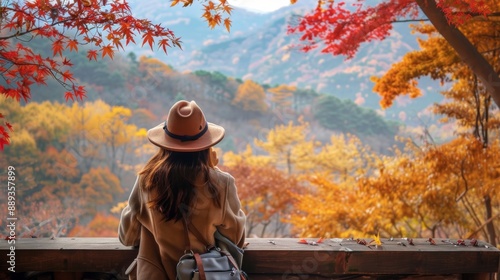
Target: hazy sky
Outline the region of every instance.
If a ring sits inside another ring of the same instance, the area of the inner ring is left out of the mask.
[[[262,12],[270,12],[278,9],[284,6],[289,5],[290,5],[290,0],[229,0],[229,3],[234,6],[239,7],[245,8],[253,11]]]

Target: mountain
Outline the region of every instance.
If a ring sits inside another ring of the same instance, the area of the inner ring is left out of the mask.
[[[146,18],[155,23],[160,23],[174,31],[175,35],[181,38],[182,44],[182,50],[176,49],[168,49],[168,56],[161,52],[152,51],[146,47],[142,48],[138,45],[127,46],[126,51],[132,51],[140,55],[146,55],[160,58],[169,64],[177,66],[191,59],[192,52],[199,49],[212,42],[217,42],[233,38],[238,35],[245,34],[261,28],[262,22],[266,21],[266,15],[247,11],[243,9],[235,8],[231,16],[233,21],[230,33],[222,27],[209,28],[206,21],[201,17],[202,13],[202,6],[198,1],[194,1],[192,6],[186,8],[179,5],[171,7],[168,1],[160,0],[151,0],[146,3],[138,0],[133,0],[128,2],[135,16],[141,18]]]
[[[183,50],[170,50],[168,55],[133,48],[128,50],[159,58],[179,71],[187,71],[192,72],[200,69],[220,72],[228,76],[245,79],[251,79],[260,83],[272,85],[281,84],[295,85],[301,88],[310,89],[344,99],[349,99],[362,106],[378,110],[389,119],[403,119],[406,123],[418,122],[418,114],[432,103],[441,101],[442,96],[435,91],[440,85],[428,79],[422,79],[420,83],[424,93],[423,97],[412,100],[406,97],[398,98],[391,108],[381,111],[379,103],[380,97],[372,91],[373,84],[370,80],[370,76],[379,76],[389,69],[390,65],[399,60],[405,53],[417,49],[417,37],[411,34],[408,23],[396,24],[390,37],[383,41],[363,44],[354,58],[348,61],[343,57],[322,54],[318,49],[305,54],[292,46],[300,43],[297,36],[288,35],[286,31],[288,25],[293,24],[299,16],[313,9],[317,0],[301,0],[295,5],[288,6],[271,13],[262,14],[236,8],[231,16],[233,24],[229,33],[221,27],[210,30],[201,16],[201,7],[196,0],[191,8],[171,7],[162,0],[152,0],[146,4],[135,0],[130,2],[134,13],[140,17],[146,17],[156,22],[162,22],[183,39]]]

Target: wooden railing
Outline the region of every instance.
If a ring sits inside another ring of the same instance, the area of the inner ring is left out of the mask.
[[[496,279],[500,268],[500,250],[484,242],[473,244],[467,239],[462,246],[455,240],[434,239],[435,245],[425,239],[413,239],[413,246],[405,239],[382,239],[383,244],[377,247],[360,244],[354,240],[325,239],[322,243],[314,244],[315,239],[307,239],[310,244],[300,244],[298,239],[287,238],[277,239],[250,239],[244,257],[243,269],[249,274],[251,280],[272,279],[446,279]],[[137,249],[123,246],[116,238],[62,238],[54,239],[34,238],[32,239],[18,239],[14,245],[4,240],[0,242],[0,252],[2,261],[0,265],[0,279],[28,279],[28,272],[44,272],[45,278],[38,279],[89,279],[91,275],[95,279],[104,279],[108,276],[115,276],[107,279],[124,279],[124,271],[136,256]],[[9,268],[16,271],[15,275],[9,272]]]

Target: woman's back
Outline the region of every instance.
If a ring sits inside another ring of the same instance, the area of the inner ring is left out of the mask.
[[[169,117],[163,126],[159,125],[148,132],[148,137],[150,141],[161,148],[155,156],[151,158],[139,175],[131,193],[128,206],[123,210],[119,230],[119,238],[124,245],[135,246],[140,244],[137,265],[137,274],[140,279],[175,279],[175,268],[178,261],[185,251],[190,249],[201,253],[205,251],[205,244],[189,233],[189,243],[186,239],[186,230],[183,221],[184,216],[209,242],[214,242],[214,233],[216,229],[242,248],[244,240],[245,215],[242,211],[233,177],[227,173],[220,171],[210,159],[211,151],[210,147],[222,139],[224,130],[205,121],[203,114],[194,102],[188,103],[184,101],[173,106],[169,113]],[[201,116],[202,120],[191,120],[196,115]],[[185,127],[190,125],[197,129],[189,131]],[[169,119],[177,121],[174,126]],[[175,134],[176,130],[183,134]],[[184,121],[184,125],[179,125]]]
[[[136,232],[134,236],[129,229],[139,226],[122,222],[134,220],[130,215],[135,215],[136,224],[142,224],[142,237],[153,238],[159,253],[154,253],[155,246],[145,246],[141,243],[139,257],[147,257],[152,253],[161,255],[161,265],[165,270],[170,279],[175,279],[175,266],[186,249],[187,243],[185,239],[184,226],[182,220],[172,220],[166,221],[159,212],[147,207],[147,203],[154,194],[141,189],[141,181],[139,177],[130,198],[128,208],[122,214],[122,221],[120,225],[120,239],[124,245],[132,246],[136,245],[141,236],[141,232]],[[224,235],[242,248],[244,240],[244,229],[245,215],[241,210],[232,176],[215,168],[210,175],[216,178],[216,185],[220,194],[221,207],[217,207],[213,204],[211,195],[202,184],[196,187],[195,197],[191,207],[185,207],[189,214],[188,220],[200,231],[209,242],[214,242],[213,235],[217,228]],[[205,245],[191,234],[189,234],[191,246],[194,251],[203,252]],[[137,271],[144,270],[140,266]],[[150,262],[155,262],[154,257]],[[148,244],[153,243],[149,239]]]

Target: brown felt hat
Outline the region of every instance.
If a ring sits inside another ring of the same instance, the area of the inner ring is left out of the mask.
[[[149,130],[147,134],[149,141],[158,146],[171,151],[182,152],[194,152],[204,150],[218,143],[223,139],[225,130],[220,126],[206,121],[204,114],[199,106],[193,101],[188,101],[182,100],[175,103],[171,108],[168,114],[166,121]]]

